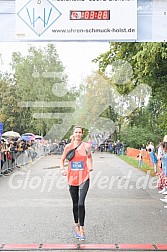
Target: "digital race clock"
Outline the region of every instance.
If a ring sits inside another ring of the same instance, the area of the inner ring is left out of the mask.
[[[110,10],[81,10],[83,11],[70,10],[70,20],[110,20]]]

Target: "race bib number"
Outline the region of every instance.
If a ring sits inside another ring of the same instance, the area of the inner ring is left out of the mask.
[[[77,162],[71,162],[71,170],[83,170],[84,168],[83,162],[81,161]]]

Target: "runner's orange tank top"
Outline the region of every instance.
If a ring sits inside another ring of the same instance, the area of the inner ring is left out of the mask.
[[[82,155],[80,154],[81,152],[77,150],[76,149],[74,158],[70,161],[68,161],[68,184],[74,186],[78,186],[84,182],[88,179],[89,179],[89,173],[87,165],[87,157],[86,152],[85,150],[85,155]]]

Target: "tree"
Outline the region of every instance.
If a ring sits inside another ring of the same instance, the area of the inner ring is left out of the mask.
[[[32,46],[29,47],[27,56],[22,56],[20,53],[14,52],[12,58],[12,68],[14,72],[14,79],[16,86],[16,90],[18,105],[21,109],[20,115],[17,119],[20,123],[20,132],[31,131],[45,135],[50,128],[54,123],[60,123],[61,120],[58,118],[54,118],[54,116],[47,118],[47,115],[54,115],[54,113],[63,112],[58,107],[54,107],[54,102],[58,101],[62,101],[66,95],[60,96],[61,91],[57,89],[65,89],[65,93],[68,93],[67,84],[67,77],[64,72],[64,68],[58,56],[55,46],[53,44],[49,44],[44,48],[36,48]],[[50,107],[47,102],[51,102],[49,101],[53,102],[53,107]]]
[[[133,74],[131,74],[132,86],[127,82],[122,85],[116,84],[118,91],[123,94],[127,94],[140,84],[142,83],[146,84],[150,86],[152,91],[152,95],[149,100],[148,105],[144,104],[134,111],[127,119],[130,126],[138,125],[139,126],[144,124],[150,130],[155,134],[158,133],[161,137],[165,132],[167,119],[166,115],[167,99],[166,101],[167,93],[166,84],[167,78],[167,74],[166,69],[167,65],[166,61],[167,57],[167,47],[166,43],[110,43],[110,49],[107,53],[102,54],[97,58],[93,61],[98,63],[100,71],[104,73],[109,65],[112,65],[112,69],[114,69],[114,64],[117,65],[117,62],[121,61],[123,62],[127,62],[131,65],[133,70]],[[126,75],[126,71],[122,71],[120,67],[119,71],[120,75],[117,79],[118,81],[122,80],[122,76]],[[114,78],[111,76],[111,80]]]
[[[127,147],[131,147],[133,148],[140,149],[143,143],[144,144],[145,144],[151,141],[152,142],[156,145],[155,146],[162,140],[158,135],[156,135],[147,128],[147,127],[134,126],[132,127],[128,127],[123,129],[121,136],[121,138]]]
[[[16,118],[19,114],[19,108],[17,107],[16,92],[16,87],[13,83],[11,78],[10,78],[9,74],[5,73],[6,74],[1,74],[0,81],[0,121],[4,123],[4,131],[9,130],[17,130],[17,126],[18,127]]]

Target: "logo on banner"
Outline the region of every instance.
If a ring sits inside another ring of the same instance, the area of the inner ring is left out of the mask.
[[[42,0],[31,0],[18,11],[17,14],[26,24],[29,27],[40,37],[62,14],[51,2],[47,0],[45,1],[45,5],[42,4]]]

